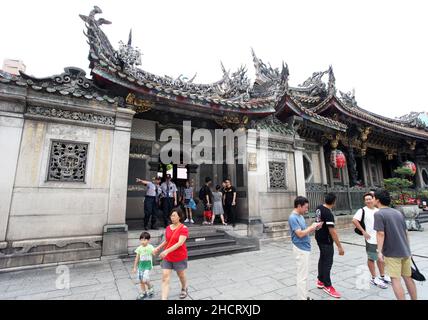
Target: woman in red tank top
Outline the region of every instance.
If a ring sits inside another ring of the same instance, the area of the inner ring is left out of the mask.
[[[159,255],[162,260],[161,267],[163,269],[162,280],[162,300],[167,300],[169,291],[170,275],[171,277],[172,270],[175,270],[180,280],[182,287],[180,297],[182,299],[187,298],[188,290],[186,274],[188,254],[187,253],[186,241],[189,235],[188,229],[182,222],[184,215],[180,208],[173,208],[170,214],[170,217],[172,224],[166,227],[165,234],[165,240],[154,250],[153,254],[158,254],[163,247],[164,249]]]

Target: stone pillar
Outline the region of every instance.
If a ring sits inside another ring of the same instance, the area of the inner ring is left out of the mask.
[[[0,144],[1,148],[0,167],[0,240],[0,248],[5,245],[6,235],[8,224],[16,171],[24,122],[23,115],[25,108],[25,100],[24,96],[19,96],[13,97],[9,94],[0,90]]]
[[[118,107],[117,111],[112,151],[112,157],[109,200],[109,206],[107,224],[104,228],[103,239],[103,255],[116,255],[127,254],[127,245],[128,237],[126,220],[127,183],[128,175],[129,155],[132,121],[135,112],[129,109],[122,108]]]
[[[354,154],[354,150],[352,146],[350,145],[349,144],[348,151],[348,162],[349,180],[349,184],[351,187],[356,185],[357,183],[358,175],[356,166],[356,162]]]
[[[369,182],[368,178],[367,165],[367,160],[365,156],[363,156],[362,159],[363,176],[363,182],[366,187],[368,187],[370,183]]]
[[[417,189],[425,187],[424,186],[422,175],[422,169],[421,171],[420,167],[418,162],[416,165],[417,172],[416,173],[416,187]]]
[[[425,188],[425,185],[423,179],[421,166],[420,159],[423,160],[423,157],[419,156],[416,156],[416,162],[415,160],[416,170],[416,188],[420,189]]]
[[[306,188],[304,176],[303,152],[301,148],[295,148],[294,153],[295,171],[296,183],[296,187],[297,195],[300,196],[306,196]]]
[[[247,157],[246,161],[247,163],[247,193],[249,216],[249,236],[261,237],[263,233],[263,222],[261,216],[260,201],[259,192],[266,192],[267,188],[267,181],[268,177],[267,166],[268,159],[267,154],[267,135],[265,138],[261,137],[261,143],[257,149],[257,130],[253,129],[247,129]],[[261,131],[259,135],[263,135],[265,132]]]
[[[328,184],[326,166],[324,150],[324,148],[321,144],[320,149],[320,156],[321,174],[321,180],[323,185],[327,185]]]

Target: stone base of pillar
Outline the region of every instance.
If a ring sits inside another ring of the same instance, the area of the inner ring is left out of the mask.
[[[248,222],[248,236],[250,237],[254,237],[259,239],[262,238],[264,229],[262,221],[260,218],[250,218]]]
[[[102,248],[102,256],[119,256],[128,254],[128,226],[125,224],[119,224],[115,225],[111,224],[111,225],[104,225]]]

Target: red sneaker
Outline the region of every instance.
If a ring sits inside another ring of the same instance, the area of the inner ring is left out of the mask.
[[[341,294],[335,290],[336,289],[332,286],[328,287],[324,287],[323,290],[325,292],[331,296],[335,298],[341,298]]]
[[[322,283],[320,280],[317,280],[317,284],[316,285],[318,289],[323,289],[324,287],[323,281]]]

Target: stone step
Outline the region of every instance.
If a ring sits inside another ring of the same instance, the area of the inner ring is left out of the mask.
[[[231,245],[235,245],[236,241],[233,239],[222,238],[220,239],[211,239],[198,241],[188,242],[187,241],[186,245],[189,251],[204,247],[215,247]]]
[[[252,245],[240,245],[236,244],[234,245],[225,246],[219,247],[209,248],[205,248],[190,250],[188,251],[189,260],[216,256],[223,255],[233,254],[237,253],[250,251],[257,250],[256,246]]]
[[[424,216],[422,217],[418,217],[416,220],[420,223],[428,223],[428,216]]]
[[[214,231],[208,230],[207,231],[191,232],[190,233],[189,237],[186,242],[187,243],[200,242],[209,240],[220,239],[224,239],[224,232],[220,231],[212,230]],[[139,237],[138,233],[138,237],[130,238],[128,238],[128,248],[134,249],[140,245]],[[161,237],[154,238],[152,236],[152,241],[150,242],[154,245],[158,245],[161,241]]]
[[[240,237],[246,237],[248,226],[245,224],[237,224],[235,228],[231,226],[215,225],[206,225],[195,224],[186,226],[189,228],[189,236],[186,242],[188,250],[189,259],[193,259],[231,254],[253,250],[257,250],[259,246],[240,240],[236,240]],[[134,250],[140,245],[139,236],[144,230],[139,229],[137,230],[130,230],[128,233],[128,253],[130,257],[135,256]],[[148,230],[151,236],[151,241],[152,245],[156,246],[163,240],[164,228],[161,228],[157,230]],[[236,233],[238,238],[232,238],[228,235],[226,235],[226,231],[232,231]],[[157,264],[159,263],[159,259],[155,258],[153,263]]]
[[[236,245],[221,246],[223,247],[205,248],[205,247],[192,250],[188,250],[188,260],[192,260],[210,257],[225,255],[233,254],[251,251],[257,250],[256,246],[252,245],[242,245],[234,244]],[[160,259],[157,257],[153,259],[154,265],[158,265],[160,263]]]
[[[210,231],[193,233],[190,233],[188,238],[187,241],[188,242],[201,241],[201,239],[221,239],[225,237],[225,235],[224,231],[221,231],[219,230],[214,232]]]

